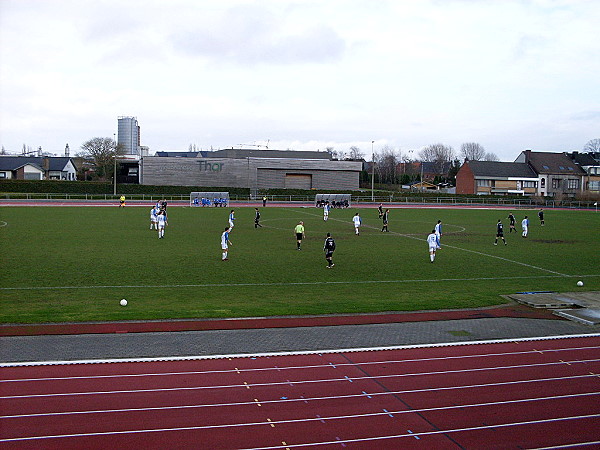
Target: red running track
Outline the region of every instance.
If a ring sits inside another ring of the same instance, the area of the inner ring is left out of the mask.
[[[572,338],[501,341],[471,345],[424,346],[384,350],[171,361],[0,367],[0,448],[11,448],[211,448],[348,448],[352,449],[421,448],[431,449],[528,448],[572,446],[600,448],[600,335]]]

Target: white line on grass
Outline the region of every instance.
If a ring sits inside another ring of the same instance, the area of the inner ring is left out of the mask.
[[[600,277],[600,274],[570,275],[558,274],[554,275],[517,276],[505,277],[484,277],[462,278],[407,279],[399,280],[359,280],[337,281],[296,282],[246,283],[217,283],[195,284],[176,284],[154,285],[101,285],[79,286],[37,286],[15,287],[1,287],[0,291],[35,290],[66,290],[89,289],[122,289],[127,288],[136,289],[147,288],[151,289],[164,288],[210,288],[221,287],[225,288],[234,287],[255,287],[313,285],[337,285],[403,283],[446,282],[489,281],[524,279],[555,278],[573,277],[571,278],[584,277],[589,278],[596,277]]]
[[[450,248],[472,253],[497,259],[531,268],[551,273],[558,275],[562,277],[570,277],[571,275],[565,274],[547,269],[529,264],[495,255],[485,253],[455,246],[444,244],[444,247]],[[408,234],[404,234],[395,232],[390,232],[391,234],[421,241],[426,241],[423,238]],[[339,219],[332,218],[332,220],[340,222],[346,223],[346,221]],[[375,229],[379,229],[373,226],[365,225],[366,228]],[[308,213],[308,214],[316,217],[320,217],[319,215]]]

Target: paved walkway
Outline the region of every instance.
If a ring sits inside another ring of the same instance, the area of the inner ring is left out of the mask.
[[[588,326],[562,319],[551,318],[505,317],[489,317],[477,310],[478,317],[449,320],[433,320],[387,323],[365,323],[358,325],[297,326],[271,328],[221,329],[169,332],[152,332],[58,335],[7,336],[0,338],[0,362],[57,361],[89,360],[123,358],[161,358],[190,356],[255,354],[286,351],[311,351],[462,342],[534,337],[561,336],[600,333],[600,326]]]

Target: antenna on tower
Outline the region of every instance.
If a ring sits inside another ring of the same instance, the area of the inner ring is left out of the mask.
[[[70,155],[70,150],[68,142],[65,147],[65,157],[69,157]]]

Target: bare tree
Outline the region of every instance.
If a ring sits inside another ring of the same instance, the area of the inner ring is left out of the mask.
[[[437,174],[444,174],[452,161],[455,159],[455,153],[452,147],[439,143],[424,147],[419,153],[419,155],[423,161],[434,163],[434,169]]]
[[[598,139],[593,139],[587,142],[583,148],[584,153],[585,152],[600,152],[600,138],[596,138]]]
[[[392,147],[384,146],[380,153],[376,153],[375,157],[376,165],[376,169],[379,176],[379,181],[382,183],[387,183],[396,184],[396,169],[398,161],[396,151]]]
[[[478,161],[484,159],[486,154],[484,147],[478,143],[471,142],[469,143],[462,143],[460,153],[463,160],[466,159],[472,161]]]
[[[335,147],[326,147],[326,151],[330,154],[333,160],[343,160],[345,155],[343,151],[337,151],[333,148]]]
[[[115,140],[111,138],[104,138],[96,137],[87,141],[81,145],[81,151],[76,155],[93,160],[97,168],[96,172],[100,178],[107,178],[112,175],[114,165],[116,156],[123,153],[122,147],[116,144]]]
[[[500,161],[499,157],[494,153],[492,152],[487,152],[486,154],[485,152],[484,160],[487,161]]]
[[[360,160],[364,158],[364,153],[356,146],[351,146],[348,153],[348,158],[352,160]]]

